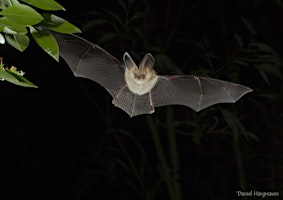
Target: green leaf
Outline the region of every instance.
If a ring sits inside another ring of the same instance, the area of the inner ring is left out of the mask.
[[[22,52],[27,48],[29,44],[29,40],[28,36],[24,35],[9,35],[7,34],[6,33],[5,38],[8,43],[9,44],[18,50]]]
[[[18,24],[6,17],[0,17],[0,24],[1,30],[2,32],[15,35],[16,34],[25,34],[27,33],[27,29],[26,29],[25,25]]]
[[[145,13],[143,12],[138,12],[136,13],[132,16],[131,17],[129,20],[129,23],[135,22],[137,20],[141,19],[145,17]]]
[[[107,20],[103,19],[94,19],[96,20],[92,20],[85,23],[82,27],[83,32],[87,31],[88,30],[89,30],[95,26],[98,26],[103,25],[107,23]]]
[[[99,39],[98,43],[104,43],[108,42],[112,40],[116,37],[117,37],[117,34],[113,32],[110,32],[105,34]]]
[[[249,31],[252,36],[254,36],[257,32],[255,28],[253,26],[249,20],[244,17],[240,17],[240,18],[242,22],[246,27],[248,31]]]
[[[0,44],[5,44],[5,40],[4,36],[0,33]]]
[[[16,80],[11,81],[10,79],[10,81],[8,80],[6,81],[12,82],[12,83],[20,86],[29,87],[37,88],[37,86],[28,80],[24,77],[14,73],[10,72],[8,72],[9,74],[13,76]]]
[[[127,7],[124,0],[118,0],[118,2],[122,8],[123,11],[127,11]]]
[[[79,33],[81,32],[79,28],[78,28],[74,25],[66,20],[55,15],[47,13],[45,13],[41,15],[45,18],[44,19],[40,24],[52,30],[57,32],[66,34]]]
[[[275,0],[276,3],[282,8],[283,8],[283,2],[280,0]]]
[[[39,13],[29,6],[21,4],[15,4],[13,5],[8,7],[1,11],[0,14],[15,22],[16,23],[23,25],[33,25],[38,23],[43,20],[43,18]]]
[[[20,0],[35,7],[45,10],[53,10],[51,11],[60,10],[65,10],[65,8],[57,2],[53,0]]]
[[[264,72],[269,73],[275,76],[280,79],[282,79],[283,77],[280,67],[283,67],[281,66],[275,65],[268,63],[261,63],[263,64],[259,64],[255,65],[255,68],[260,72]]]
[[[48,32],[44,30],[36,29],[34,27],[30,27],[30,31],[32,35],[32,36],[38,45],[47,53],[57,61],[59,61],[59,48],[57,43],[54,37]]]
[[[191,139],[195,142],[193,143],[200,144],[200,140],[201,140],[203,136],[203,132],[196,129],[192,132],[192,134],[193,138]]]
[[[114,12],[112,12],[112,11],[107,9],[103,9],[103,10],[106,14],[107,15],[110,17],[111,17],[116,20],[117,20],[117,21],[119,24],[119,26],[125,27],[125,25],[126,25],[124,21],[119,15]]]
[[[1,78],[7,81],[20,86],[27,87],[31,87],[36,88],[38,87],[31,82],[22,76],[17,74],[13,72],[7,71],[2,68],[0,68],[0,78]]]
[[[243,47],[244,45],[243,41],[240,35],[236,33],[232,36],[234,36],[234,38],[236,41],[239,47]]]
[[[259,139],[254,133],[247,131],[243,124],[241,122],[234,114],[227,110],[222,108],[220,108],[220,110],[224,118],[224,119],[228,125],[231,129],[234,134],[242,133],[248,140],[250,138],[254,140],[259,141]]]

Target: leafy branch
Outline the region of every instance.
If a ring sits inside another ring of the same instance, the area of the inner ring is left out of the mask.
[[[23,78],[24,72],[20,70],[20,71],[14,66],[9,67],[11,68],[5,67],[4,66],[4,65],[2,57],[0,57],[0,76],[2,81],[5,80],[14,84],[17,85],[25,87],[30,87],[37,88],[37,86],[35,85],[24,77]]]
[[[41,48],[53,58],[57,61],[59,61],[59,48],[57,43],[55,39],[46,29],[62,33],[68,34],[80,32],[80,29],[66,20],[62,18],[50,13],[46,13],[46,11],[52,11],[65,10],[64,7],[54,0],[43,1],[41,0],[0,0],[0,44],[5,44],[6,42],[13,47],[22,52],[27,48],[30,42],[30,35]],[[16,84],[10,76],[4,76],[1,72],[0,78],[4,79],[15,84]],[[41,13],[43,9],[44,13]]]

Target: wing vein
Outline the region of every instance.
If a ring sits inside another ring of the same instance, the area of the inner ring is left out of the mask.
[[[138,95],[134,94],[134,97],[131,111],[131,115],[130,116],[132,117],[134,113],[136,101],[136,96]]]
[[[197,82],[200,90],[200,94],[199,98],[197,111],[199,111],[201,108],[202,100],[203,96],[203,92],[200,80],[198,77],[194,76],[194,78]]]
[[[79,60],[79,62],[77,68],[75,73],[74,71],[75,77],[77,74],[77,70],[79,67],[81,63],[81,62],[84,58],[89,52],[92,48],[95,48],[95,45],[93,44],[91,44],[91,46],[82,56]]]

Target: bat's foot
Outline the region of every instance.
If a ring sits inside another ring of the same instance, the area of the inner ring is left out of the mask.
[[[148,95],[149,99],[150,109],[150,114],[154,113],[155,109],[154,109],[152,100],[151,91],[149,91]]]
[[[155,110],[153,106],[150,106],[150,112],[149,113],[151,114],[155,112]]]

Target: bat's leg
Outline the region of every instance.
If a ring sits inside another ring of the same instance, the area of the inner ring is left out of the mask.
[[[203,93],[201,85],[200,80],[198,77],[194,76],[194,78],[198,83],[200,91],[200,95],[198,105],[198,110],[200,110],[201,105],[202,101]]]
[[[126,83],[119,91],[117,95],[113,98],[112,103],[113,104],[115,105],[116,100],[117,100],[124,90],[126,89],[127,85]]]
[[[135,94],[134,96],[132,108],[130,117],[134,116],[133,115],[133,113],[135,109],[136,97],[138,95]]]
[[[151,114],[155,111],[154,108],[153,104],[152,99],[151,91],[149,91],[148,96],[149,96],[150,110],[150,114]]]

